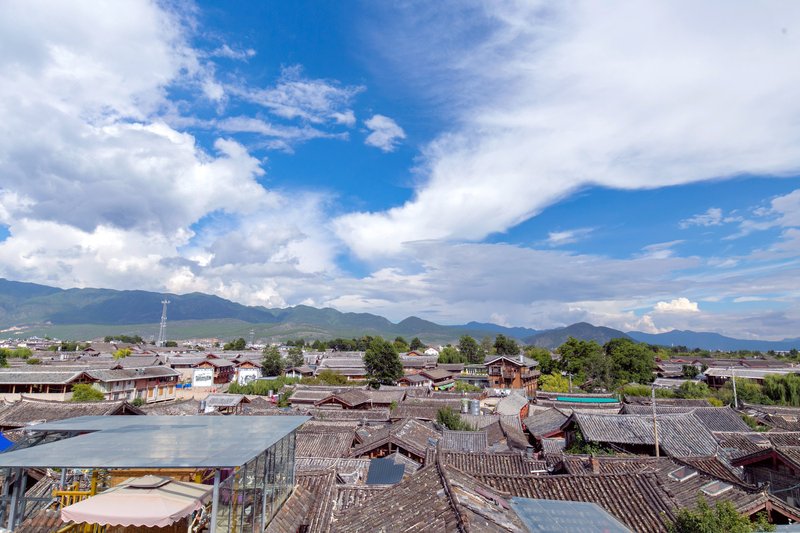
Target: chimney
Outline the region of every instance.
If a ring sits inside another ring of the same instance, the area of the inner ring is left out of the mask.
[[[596,456],[592,455],[589,460],[592,471],[592,474],[596,474],[594,475],[600,474],[600,464],[599,460]]]
[[[530,445],[526,447],[526,454],[525,452],[526,457],[533,459],[534,457],[534,450],[533,446],[530,446]]]

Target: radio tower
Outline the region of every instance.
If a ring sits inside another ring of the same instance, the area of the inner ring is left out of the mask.
[[[166,332],[167,310],[167,305],[171,302],[165,298],[162,302],[162,313],[160,325],[159,335],[156,344],[157,347],[163,347],[166,341]]]

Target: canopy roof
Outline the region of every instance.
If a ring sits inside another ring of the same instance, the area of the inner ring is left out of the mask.
[[[279,441],[310,418],[303,416],[254,416],[245,418],[230,416],[211,417],[205,416],[87,416],[32,426],[27,431],[33,433],[63,433],[77,435],[53,442],[0,454],[0,467],[73,468],[220,468],[241,466]]]
[[[100,494],[61,509],[61,517],[63,521],[68,522],[121,526],[164,527],[170,525],[202,507],[211,498],[212,486],[187,482],[182,482],[158,476],[145,476],[141,478],[130,478],[118,486]]]

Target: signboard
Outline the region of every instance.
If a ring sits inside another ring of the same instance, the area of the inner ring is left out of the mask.
[[[196,368],[193,372],[193,379],[192,383],[193,387],[209,387],[213,386],[213,369],[203,368]]]
[[[260,377],[260,369],[256,368],[240,368],[238,371],[238,378],[237,380],[240,385],[245,385],[250,382]]]

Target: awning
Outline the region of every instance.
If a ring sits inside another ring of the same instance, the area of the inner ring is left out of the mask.
[[[102,493],[61,509],[61,519],[65,522],[84,523],[118,526],[164,527],[175,523],[193,512],[202,508],[211,498],[212,486],[179,481],[157,476],[145,476],[140,478],[129,478],[121,484]]]

